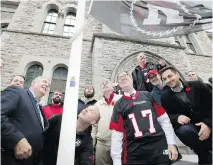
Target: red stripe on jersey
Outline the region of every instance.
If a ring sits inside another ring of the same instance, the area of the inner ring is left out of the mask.
[[[154,108],[156,112],[157,116],[158,117],[162,116],[165,112],[166,113],[163,107],[158,105],[159,104],[153,103]]]
[[[109,129],[114,130],[119,132],[123,132],[124,131],[124,127],[123,120],[121,116],[122,115],[119,115],[119,118],[116,124],[115,122],[110,122],[110,124]]]

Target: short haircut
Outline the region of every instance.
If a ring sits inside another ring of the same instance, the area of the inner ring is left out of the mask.
[[[88,108],[93,108],[91,109],[95,110],[96,114],[97,114],[98,118],[95,122],[94,124],[97,124],[99,122],[100,118],[100,112],[97,106],[98,105],[91,105],[87,107]],[[85,108],[85,109],[86,109],[86,108]]]
[[[165,71],[170,70],[174,73],[180,73],[178,71],[174,66],[170,65],[170,66],[165,67],[159,71],[160,75],[162,75]]]
[[[126,73],[129,77],[130,76],[131,79],[133,79],[132,75],[128,72],[126,71],[122,71],[118,73],[117,76],[117,82],[118,80],[119,75]]]
[[[18,76],[23,78],[25,82],[25,77],[22,75],[14,75],[11,80],[10,82],[12,82],[15,77]]]
[[[137,57],[143,55],[141,56],[146,56],[145,53],[146,52],[142,52],[138,53]]]
[[[47,79],[49,82],[49,79],[47,77],[43,76],[38,76],[40,77],[36,77],[36,78],[32,80],[31,85],[32,87],[32,84],[40,80],[41,79]],[[49,85],[50,87],[50,82]]]
[[[187,71],[186,74],[187,74],[191,72],[194,72],[197,76],[197,73],[195,71],[191,70]]]
[[[53,93],[58,92],[62,93],[62,91],[58,89],[55,89],[53,92]]]

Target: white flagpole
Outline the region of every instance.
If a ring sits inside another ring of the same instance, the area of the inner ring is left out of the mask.
[[[78,93],[79,87],[80,68],[82,51],[83,34],[82,30],[72,43],[69,62],[68,74],[66,88],[64,106],[62,120],[60,138],[58,152],[57,165],[74,165],[75,148],[76,130],[77,108]],[[78,6],[76,19],[75,30],[76,31],[81,27],[82,27],[84,23],[85,13],[85,4],[86,0],[78,0]]]

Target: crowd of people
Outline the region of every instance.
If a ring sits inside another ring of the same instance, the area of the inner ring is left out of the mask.
[[[75,165],[170,165],[182,158],[176,143],[176,136],[180,139],[182,143],[191,148],[198,156],[198,164],[212,164],[212,81],[205,83],[200,79],[194,71],[188,71],[186,80],[180,76],[180,74],[176,68],[167,64],[162,58],[157,65],[151,61],[147,62],[146,57],[144,53],[139,53],[137,57],[138,65],[131,73],[122,71],[117,74],[117,81],[114,83],[107,79],[100,82],[100,86],[102,97],[98,100],[94,100],[95,90],[92,85],[87,85],[84,90],[84,95],[78,99],[75,151]],[[1,144],[2,165],[56,165],[63,109],[62,91],[55,89],[50,104],[42,107],[40,103],[42,97],[48,94],[50,86],[50,81],[46,78],[41,76],[34,79],[29,89],[24,89],[25,77],[21,75],[15,75],[10,82],[8,87],[1,92]]]

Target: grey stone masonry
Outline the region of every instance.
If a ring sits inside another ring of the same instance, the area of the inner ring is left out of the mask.
[[[17,68],[23,56],[36,56],[53,58],[60,58],[69,60],[71,44],[72,43],[68,42],[69,38],[65,37],[59,37],[33,33],[12,32],[6,31],[2,33],[2,34],[1,46],[2,45],[1,51],[1,55],[4,60],[4,67],[2,73],[2,78],[1,85],[2,89],[6,87],[12,77],[16,72],[15,68]],[[92,84],[92,58],[90,52],[91,42],[87,41],[83,41],[83,46],[81,66],[80,92],[82,94],[84,86],[88,83]],[[34,60],[32,57],[32,63]],[[24,73],[18,73],[21,74],[26,74]]]

